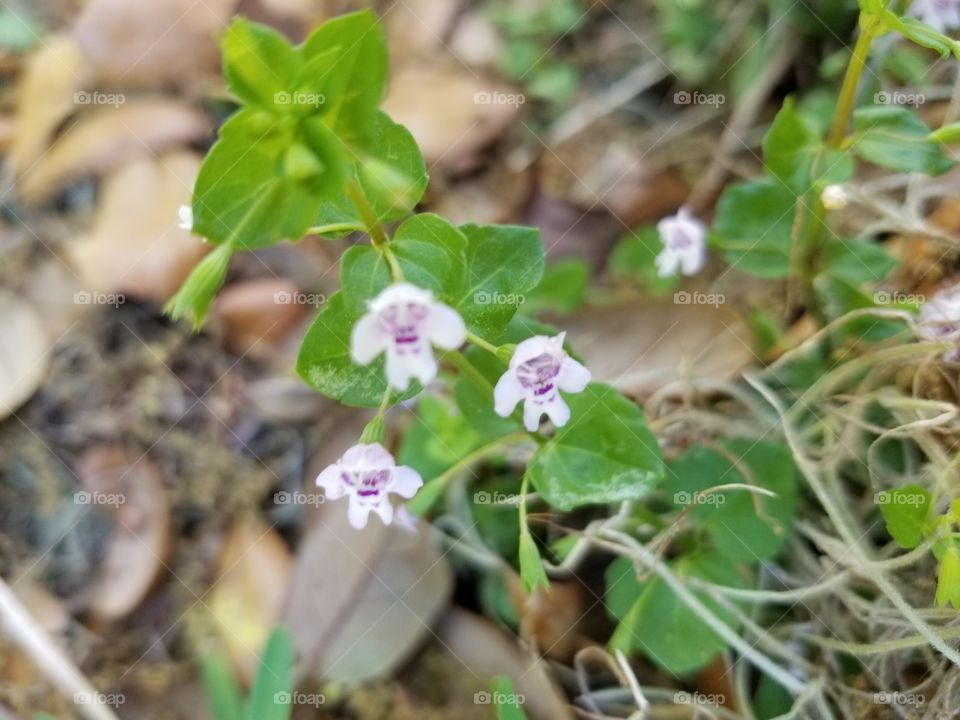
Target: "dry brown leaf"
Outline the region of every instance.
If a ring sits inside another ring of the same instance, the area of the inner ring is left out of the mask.
[[[215,73],[220,64],[216,40],[228,24],[237,0],[152,0],[148,2],[132,3],[127,0],[92,0],[85,4],[74,28],[75,37],[95,69],[99,81],[108,86],[162,88],[173,85],[179,87],[196,85],[204,74]]]
[[[43,381],[49,358],[50,341],[42,319],[32,305],[13,293],[0,289],[0,379],[0,419],[5,418],[30,398]]]
[[[142,454],[115,445],[103,445],[90,448],[77,462],[76,472],[84,489],[75,496],[77,502],[89,504],[109,513],[116,523],[108,545],[107,554],[99,570],[89,602],[89,609],[94,616],[105,621],[119,620],[131,612],[141,603],[166,567],[165,562],[171,542],[171,524],[170,509],[162,476],[158,468]]]
[[[455,174],[469,170],[481,163],[481,151],[497,140],[518,116],[520,106],[516,89],[476,77],[464,67],[446,69],[433,65],[421,64],[400,69],[393,77],[383,107],[396,121],[406,126],[419,143],[428,167],[436,165]]]
[[[143,98],[116,105],[101,105],[80,117],[77,123],[63,134],[45,156],[20,178],[19,190],[24,202],[38,203],[50,198],[67,183],[89,174],[104,174],[134,158],[144,156],[153,157],[168,150],[206,138],[211,131],[210,121],[203,112],[178,101]]]
[[[306,297],[293,282],[284,278],[267,277],[233,283],[224,288],[217,298],[213,312],[224,328],[227,347],[233,352],[242,354],[253,351],[268,352],[282,341],[298,323],[308,306],[298,300]]]
[[[414,533],[394,526],[386,527],[375,518],[360,532],[348,524],[344,501],[323,506],[317,523],[301,546],[284,620],[292,630],[299,656],[308,664],[304,671],[328,681],[357,684],[388,675],[414,651],[448,601],[453,582],[451,570],[423,531]]]
[[[512,573],[506,577],[507,590],[515,605],[519,608],[520,622],[520,635],[546,656],[568,663],[583,644],[584,640],[578,627],[579,622],[584,616],[584,585],[579,581],[552,581],[547,589],[539,587],[532,593],[526,593],[523,589],[518,575]]]
[[[75,94],[89,81],[90,70],[79,46],[73,38],[68,36],[53,36],[45,39],[27,63],[18,89],[17,108],[17,132],[10,154],[13,171],[18,176],[25,172],[48,148],[55,132],[65,118],[77,109]]]
[[[137,158],[110,175],[103,184],[100,201],[90,234],[67,245],[67,255],[90,290],[106,293],[119,293],[160,303],[172,296],[208,248],[202,241],[178,226],[178,207],[189,202],[200,159],[193,153],[179,152],[156,159],[147,157]]]
[[[240,521],[230,530],[219,557],[217,579],[209,595],[209,605],[224,644],[235,668],[242,679],[247,683],[254,676],[259,663],[259,656],[271,631],[277,623],[290,580],[293,560],[285,543],[274,530],[257,521]]]
[[[404,0],[404,2],[394,4],[384,16],[391,58],[391,67],[398,68],[405,64],[420,61],[435,61],[437,53],[444,50],[446,37],[460,9],[460,3],[453,0]]]
[[[741,318],[734,311],[722,306],[683,304],[646,301],[623,306],[590,310],[565,322],[570,343],[580,351],[595,380],[609,383],[626,393],[647,393],[676,380],[698,377],[731,378],[754,360],[749,332]]]

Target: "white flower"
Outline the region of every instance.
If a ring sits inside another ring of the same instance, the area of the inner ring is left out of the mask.
[[[178,226],[182,229],[187,230],[192,230],[193,224],[193,218],[192,207],[187,205],[181,205],[178,212],[179,218]]]
[[[495,412],[504,418],[510,415],[520,400],[524,400],[524,427],[532,432],[538,429],[542,415],[546,413],[556,427],[564,426],[570,417],[570,410],[558,391],[573,393],[581,392],[591,380],[591,374],[583,365],[568,356],[563,349],[565,332],[555,337],[536,336],[519,343],[510,361],[508,370],[501,376],[494,390]]]
[[[388,494],[394,493],[408,499],[414,496],[423,483],[419,474],[410,467],[396,465],[393,457],[381,444],[355,444],[337,462],[323,470],[317,478],[316,484],[324,490],[325,497],[331,500],[349,496],[348,518],[351,525],[358,529],[365,528],[370,512],[378,514],[385,524],[390,524],[395,516]]]
[[[675,215],[664,218],[656,225],[664,247],[656,259],[659,277],[666,277],[675,273],[679,267],[684,275],[694,275],[702,268],[706,259],[706,226],[682,206]]]
[[[916,17],[939,32],[944,33],[951,29],[960,27],[960,0],[914,0],[910,8],[910,14]]]
[[[413,377],[426,386],[436,377],[437,365],[430,344],[443,349],[455,349],[466,341],[466,328],[460,315],[450,307],[433,299],[432,292],[402,281],[388,287],[368,303],[368,311],[354,326],[351,336],[351,357],[357,364],[366,365],[386,351],[386,375],[389,385],[401,392],[407,389]]]
[[[920,337],[926,340],[937,341],[948,341],[957,343],[958,347],[948,350],[943,357],[947,362],[955,362],[960,361],[960,283],[949,288],[939,291],[927,302],[920,309],[917,325],[917,332]]]
[[[839,210],[845,208],[849,201],[849,194],[846,189],[842,184],[830,184],[825,187],[821,193],[821,200],[825,208],[829,210]]]

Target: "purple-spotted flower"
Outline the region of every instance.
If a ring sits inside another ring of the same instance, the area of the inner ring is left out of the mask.
[[[381,444],[357,444],[347,450],[339,460],[322,471],[315,482],[323,489],[326,499],[334,500],[345,496],[349,497],[348,518],[353,528],[362,529],[367,525],[369,513],[375,512],[387,525],[394,520],[394,509],[389,498],[389,494],[396,494],[408,499],[413,497],[423,484],[420,475],[410,467],[396,465],[393,457]]]
[[[918,316],[917,327],[917,334],[925,340],[954,342],[957,346],[947,351],[943,357],[948,362],[960,362],[960,283],[938,292],[927,302],[921,308]]]
[[[687,208],[681,207],[675,215],[664,218],[658,222],[657,229],[664,247],[656,258],[659,277],[665,277],[675,274],[679,268],[686,276],[695,275],[704,265],[706,258],[706,226],[689,212]]]
[[[528,431],[535,432],[538,428],[543,414],[547,414],[556,427],[564,426],[570,417],[570,410],[559,391],[574,393],[583,391],[592,378],[587,368],[567,355],[563,348],[565,333],[554,337],[536,336],[519,343],[511,358],[508,369],[500,378],[494,390],[495,412],[504,418],[510,415],[520,400],[524,400],[524,425]]]
[[[960,26],[960,0],[914,0],[910,8],[910,14],[916,17],[939,32],[943,33]]]
[[[368,304],[368,311],[354,326],[351,337],[351,357],[358,364],[367,365],[383,352],[386,352],[386,375],[389,385],[399,391],[405,391],[414,377],[426,386],[436,377],[438,367],[430,345],[449,350],[457,348],[466,341],[466,328],[460,315],[450,307],[435,300],[431,292],[406,282],[390,285]]]

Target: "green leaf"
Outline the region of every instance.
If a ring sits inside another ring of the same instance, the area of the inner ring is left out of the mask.
[[[936,603],[938,607],[945,607],[951,603],[956,610],[960,610],[960,551],[955,543],[951,543],[943,555],[940,561],[938,582],[936,594]]]
[[[201,672],[208,702],[215,720],[238,720],[241,716],[242,699],[241,692],[228,661],[222,654],[211,654],[201,657]]]
[[[547,588],[549,584],[536,543],[527,527],[522,525],[519,540],[519,564],[522,584],[525,592],[531,594],[536,588],[541,586]]]
[[[458,228],[466,238],[465,259],[468,279],[454,306],[461,314],[470,330],[489,340],[496,338],[503,331],[527,296],[539,283],[544,271],[544,249],[537,229],[519,226],[466,224]]]
[[[281,96],[288,91],[300,68],[300,60],[288,41],[272,28],[237,17],[230,25],[223,39],[222,45],[224,73],[229,88],[246,103],[256,105],[272,113],[283,113],[286,109]]]
[[[530,292],[523,310],[529,314],[535,314],[544,310],[548,310],[563,314],[569,314],[581,307],[586,299],[590,273],[588,265],[582,259],[572,258],[552,263],[546,267],[543,278],[537,287]]]
[[[298,240],[312,224],[322,202],[342,192],[344,184],[344,161],[339,142],[319,121],[309,119],[303,123],[303,143],[298,146],[301,168],[305,162],[303,153],[313,157],[313,173],[291,173],[287,154],[295,145],[293,133],[288,124],[253,110],[241,110],[229,119],[221,129],[219,138],[203,162],[195,185],[193,202],[194,232],[216,243],[231,241],[237,248],[254,249],[273,244],[284,239]]]
[[[648,226],[624,236],[616,246],[610,257],[608,267],[615,280],[638,280],[640,285],[654,295],[663,295],[673,290],[677,284],[677,275],[660,277],[654,260],[663,248],[663,243],[655,227]]]
[[[713,229],[712,243],[725,252],[726,260],[743,272],[763,278],[773,279],[786,277],[790,270],[790,248],[796,196],[779,181],[764,179],[736,183],[728,187],[718,203]]]
[[[165,305],[164,311],[174,319],[191,318],[194,329],[198,330],[202,326],[214,298],[224,282],[233,252],[233,247],[229,244],[222,244],[202,258],[177,292]]]
[[[291,714],[292,704],[277,701],[284,696],[288,697],[293,689],[294,650],[289,633],[283,626],[276,628],[270,636],[260,662],[259,670],[253,682],[245,715],[246,720],[288,720]]]
[[[673,592],[659,577],[655,576],[640,584],[631,569],[629,574],[621,574],[616,577],[616,584],[607,588],[608,598],[614,589],[625,597],[631,595],[636,598],[621,621],[610,641],[611,647],[628,652],[639,649],[655,664],[673,674],[685,674],[703,667],[726,647],[726,642]],[[709,582],[730,587],[743,587],[737,569],[721,556],[708,554],[685,557],[670,564],[671,569],[678,575],[696,577]],[[733,614],[723,608],[705,592],[694,590],[693,594],[723,622],[735,630],[740,626]]]
[[[322,58],[334,51],[328,70],[322,76],[319,87],[325,98],[322,117],[345,142],[363,147],[369,145],[375,122],[375,113],[384,93],[387,74],[387,50],[382,28],[375,14],[370,9],[338,16],[322,24],[311,34],[302,47],[302,54],[308,63],[318,57]]]
[[[951,54],[957,52],[957,43],[950,38],[932,27],[913,17],[901,17],[889,9],[883,9],[879,15],[887,28],[898,32],[918,45],[935,51],[945,58]]]
[[[909,108],[893,106],[862,107],[854,112],[854,134],[851,141],[851,149],[862,158],[880,166],[900,172],[918,171],[933,175],[940,174],[950,169],[955,163],[944,155],[940,144],[929,139],[930,128]]]
[[[463,416],[474,430],[488,441],[522,429],[522,424],[512,416],[504,418],[494,412],[492,392],[501,375],[506,371],[506,365],[485,350],[477,347],[470,347],[464,354],[467,360],[474,366],[487,382],[487,387],[481,388],[469,377],[464,374],[459,374],[454,385],[454,397]]]
[[[497,720],[527,720],[527,716],[519,706],[523,701],[523,696],[517,694],[510,678],[504,674],[494,678],[491,684],[492,698]]]
[[[693,523],[707,532],[717,552],[734,562],[757,562],[776,555],[789,537],[796,507],[797,487],[797,471],[790,451],[785,445],[770,441],[747,439],[732,439],[719,442],[720,451],[699,445],[692,446],[673,462],[664,484],[664,491],[673,503],[681,507],[697,502],[691,513]],[[697,497],[697,493],[711,487],[730,483],[749,484],[775,493],[776,497],[755,494],[743,489],[723,491]]]
[[[911,549],[920,544],[926,535],[932,531],[930,524],[930,516],[932,508],[930,493],[924,487],[914,484],[909,484],[879,494],[877,499],[888,532],[898,545],[906,549]]]
[[[875,283],[885,279],[898,262],[881,246],[870,242],[831,238],[824,251],[823,264],[825,273],[833,277],[855,284]]]
[[[797,193],[804,193],[811,186],[811,170],[815,156],[820,148],[820,139],[813,125],[798,113],[795,108],[793,98],[787,98],[775,118],[762,143],[764,163],[768,171]]]
[[[353,325],[360,317],[360,313],[350,313],[346,307],[342,293],[336,293],[330,297],[305,336],[297,360],[297,371],[301,378],[316,390],[349,406],[362,407],[378,407],[387,389],[384,371],[384,360],[382,356],[368,366],[360,366],[353,363],[350,356],[350,336]],[[397,400],[413,397],[421,388],[419,383],[413,382],[411,388]]]
[[[397,457],[399,464],[413,467],[425,480],[435,478],[451,467],[479,445],[480,437],[472,428],[449,400],[433,395],[424,395],[418,401],[414,422],[404,434]]]
[[[568,510],[585,504],[606,503],[638,499],[645,496],[664,478],[664,466],[656,439],[647,427],[643,412],[637,405],[606,384],[591,383],[582,393],[564,396],[570,406],[571,418],[534,456],[527,471],[530,480],[548,503],[561,510]]]

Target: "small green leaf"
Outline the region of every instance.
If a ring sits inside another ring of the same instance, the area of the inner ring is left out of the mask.
[[[519,564],[522,584],[525,592],[529,594],[541,586],[547,588],[549,584],[536,543],[525,524],[521,529],[519,540]]]
[[[870,242],[848,239],[830,238],[824,251],[823,264],[825,273],[833,277],[855,284],[875,283],[884,280],[898,262],[881,246]]]
[[[239,720],[241,716],[242,699],[240,688],[229,664],[225,657],[219,654],[210,654],[201,657],[201,672],[208,702],[215,720]]]
[[[610,258],[608,267],[615,280],[635,281],[652,294],[663,295],[673,290],[677,284],[677,275],[660,277],[654,260],[663,249],[663,243],[655,227],[648,226],[624,236],[616,246]]]
[[[930,531],[929,522],[931,510],[931,498],[929,492],[921,486],[914,484],[909,484],[879,494],[878,499],[880,510],[886,524],[887,531],[900,546],[906,549],[911,549],[917,546]]]
[[[713,229],[712,242],[725,252],[726,259],[739,270],[763,278],[773,279],[786,277],[790,271],[790,246],[796,199],[794,193],[777,180],[762,179],[736,183],[728,187],[718,203]]]
[[[806,191],[811,185],[811,171],[815,156],[820,148],[820,139],[813,125],[797,112],[792,98],[787,97],[762,142],[764,163],[768,171],[798,194]]]
[[[291,85],[299,70],[300,60],[288,41],[272,28],[237,17],[228,28],[222,43],[224,74],[230,89],[246,103],[256,105],[272,113],[281,113],[287,109],[282,96],[291,89]]]
[[[482,388],[471,378],[463,374],[458,375],[454,385],[454,397],[463,416],[475,431],[488,441],[522,429],[522,425],[512,416],[505,419],[494,412],[492,392],[498,380],[506,369],[506,365],[485,350],[477,347],[470,347],[464,354],[468,362],[472,364],[486,381],[486,386]]]
[[[960,122],[956,122],[941,127],[929,134],[928,139],[942,144],[951,144],[960,141]]]
[[[898,32],[918,45],[935,51],[945,58],[951,54],[957,52],[957,43],[947,36],[932,27],[913,17],[901,17],[892,11],[885,8],[880,13],[880,17],[887,28]]]
[[[523,309],[525,313],[533,314],[546,310],[568,315],[582,306],[586,298],[590,274],[589,266],[582,259],[572,258],[552,263],[546,267],[541,281],[537,287],[530,292]]]
[[[288,631],[282,626],[275,629],[268,639],[267,645],[261,658],[259,670],[253,682],[245,715],[246,720],[288,720],[292,711],[292,705],[283,699],[288,699],[293,687],[294,652],[291,638]]]
[[[419,399],[415,413],[415,420],[404,434],[397,456],[398,463],[412,467],[425,479],[435,478],[451,467],[479,445],[480,437],[472,428],[449,400],[433,395],[424,395]]]
[[[406,280],[418,286],[432,290],[439,299],[455,307],[458,299],[463,296],[467,283],[467,264],[466,251],[468,240],[462,232],[440,216],[432,213],[424,213],[409,218],[396,229],[391,244],[391,248],[403,271]]]
[[[939,574],[936,595],[936,603],[938,607],[945,607],[951,604],[956,610],[960,610],[960,551],[955,543],[951,543],[940,560]]]
[[[929,139],[930,129],[917,115],[908,108],[895,106],[860,107],[854,114],[854,132],[851,149],[862,158],[877,165],[900,172],[920,171],[934,176],[950,169],[955,163],[944,155],[940,144]]]
[[[535,455],[527,469],[528,477],[546,501],[558,509],[567,510],[586,504],[607,503],[638,499],[647,495],[664,477],[664,466],[656,439],[647,427],[643,412],[637,405],[606,384],[591,383],[582,393],[564,396],[570,406],[571,418]]]
[[[224,282],[233,252],[232,245],[222,244],[206,255],[196,266],[178,291],[165,305],[164,311],[174,319],[190,318],[196,331],[202,326],[214,298]]]
[[[527,720],[527,716],[520,707],[523,702],[523,696],[516,693],[512,680],[507,675],[500,675],[493,679],[491,686],[492,698],[497,720]]]

